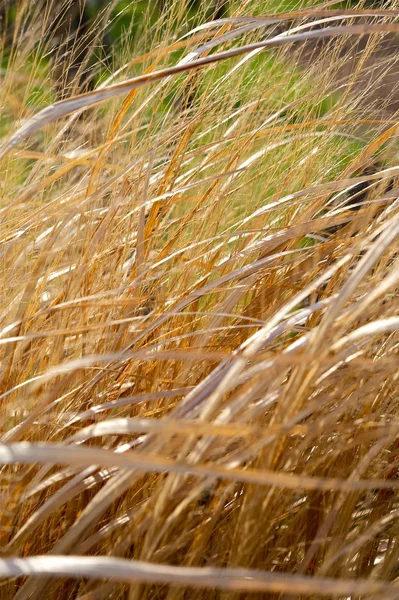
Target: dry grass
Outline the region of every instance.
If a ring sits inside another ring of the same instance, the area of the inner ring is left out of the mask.
[[[0,322],[1,382],[1,599],[138,599],[354,598],[399,598],[398,467],[398,281],[397,118],[384,111],[391,98],[378,98],[379,76],[363,78],[387,31],[397,32],[396,12],[338,13],[323,4],[299,17],[247,18],[265,10],[265,3],[249,0],[232,5],[232,19],[205,23],[190,32],[183,2],[172,3],[156,26],[144,26],[133,55],[121,46],[108,79],[94,91],[37,111],[54,98],[54,83],[27,31],[44,16],[22,1],[7,70],[2,73],[1,288]],[[334,28],[311,62],[300,60],[302,49],[291,42],[326,36],[324,27]],[[346,59],[356,66],[348,80],[338,76]],[[346,199],[354,183],[358,207],[349,211]],[[381,59],[381,71],[393,65],[394,57]],[[368,31],[361,46],[347,42]],[[379,158],[371,174],[363,169]]]

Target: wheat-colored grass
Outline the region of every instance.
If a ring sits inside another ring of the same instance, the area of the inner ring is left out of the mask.
[[[82,93],[78,86],[85,69],[101,70],[89,53],[71,81],[61,46],[45,61],[52,40],[37,41],[63,6],[46,4],[46,11],[21,1],[11,41],[4,39],[1,96],[1,302],[0,306],[1,410],[0,599],[242,600],[246,598],[399,598],[399,554],[398,263],[397,116],[390,108],[396,87],[382,97],[378,92],[385,71],[395,69],[395,53],[379,54],[383,41],[397,33],[398,4],[373,12],[363,4],[345,12],[326,2],[282,15],[277,4],[248,0],[229,3],[230,17],[213,21],[209,2],[193,21],[187,21],[187,2],[166,3],[157,21],[144,13],[132,48],[126,31],[93,92]],[[99,16],[90,43],[98,46],[103,25],[119,16],[110,2]],[[358,210],[347,209],[351,188]],[[351,62],[349,76],[341,68]]]

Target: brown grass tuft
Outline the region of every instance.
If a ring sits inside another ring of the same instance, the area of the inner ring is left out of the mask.
[[[398,473],[399,463],[398,360],[399,204],[396,136],[397,4],[380,10],[361,5],[345,12],[327,3],[283,13],[259,0],[229,3],[229,17],[214,20],[205,7],[194,22],[187,21],[188,2],[167,3],[156,22],[149,3],[131,49],[127,30],[92,92],[81,89],[85,69],[101,70],[92,56],[117,3],[110,3],[84,38],[63,47],[89,46],[71,80],[61,43],[54,52],[46,32],[55,12],[69,7],[19,3],[12,36],[4,32],[1,96],[1,284],[0,329],[1,599],[242,600],[246,598],[399,598]]]

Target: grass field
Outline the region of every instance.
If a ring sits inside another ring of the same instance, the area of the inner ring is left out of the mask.
[[[21,1],[12,15],[12,28],[3,32],[0,96],[0,253],[1,468],[0,555],[0,599],[222,600],[311,598],[368,599],[399,597],[398,240],[399,233],[397,115],[391,107],[397,88],[378,94],[385,71],[395,72],[398,52],[381,53],[383,43],[399,32],[397,1],[371,9],[366,4],[284,3],[249,0],[228,3],[226,15],[213,21],[213,3],[170,2],[154,12],[155,3],[110,3],[94,18],[89,36],[55,44],[51,40],[51,6]],[[125,21],[115,30],[121,9],[140,14],[131,32]],[[102,48],[103,32],[113,26],[113,49]],[[80,87],[86,70],[95,74],[90,91]],[[350,75],[342,76],[342,67],[350,63]]]

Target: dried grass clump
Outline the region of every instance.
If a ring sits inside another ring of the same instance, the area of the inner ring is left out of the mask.
[[[323,598],[398,598],[399,515],[398,287],[397,115],[389,111],[396,89],[382,98],[377,94],[383,73],[395,69],[396,54],[379,54],[381,45],[398,33],[397,12],[359,8],[340,12],[323,4],[297,13],[266,15],[266,2],[231,2],[230,18],[185,24],[185,2],[168,3],[156,25],[145,20],[132,55],[122,40],[109,75],[92,91],[55,102],[54,64],[42,61],[47,48],[23,33],[42,22],[43,13],[22,2],[6,70],[2,72],[1,285],[0,343],[1,361],[1,599],[164,599]],[[347,61],[354,67],[342,74]]]

